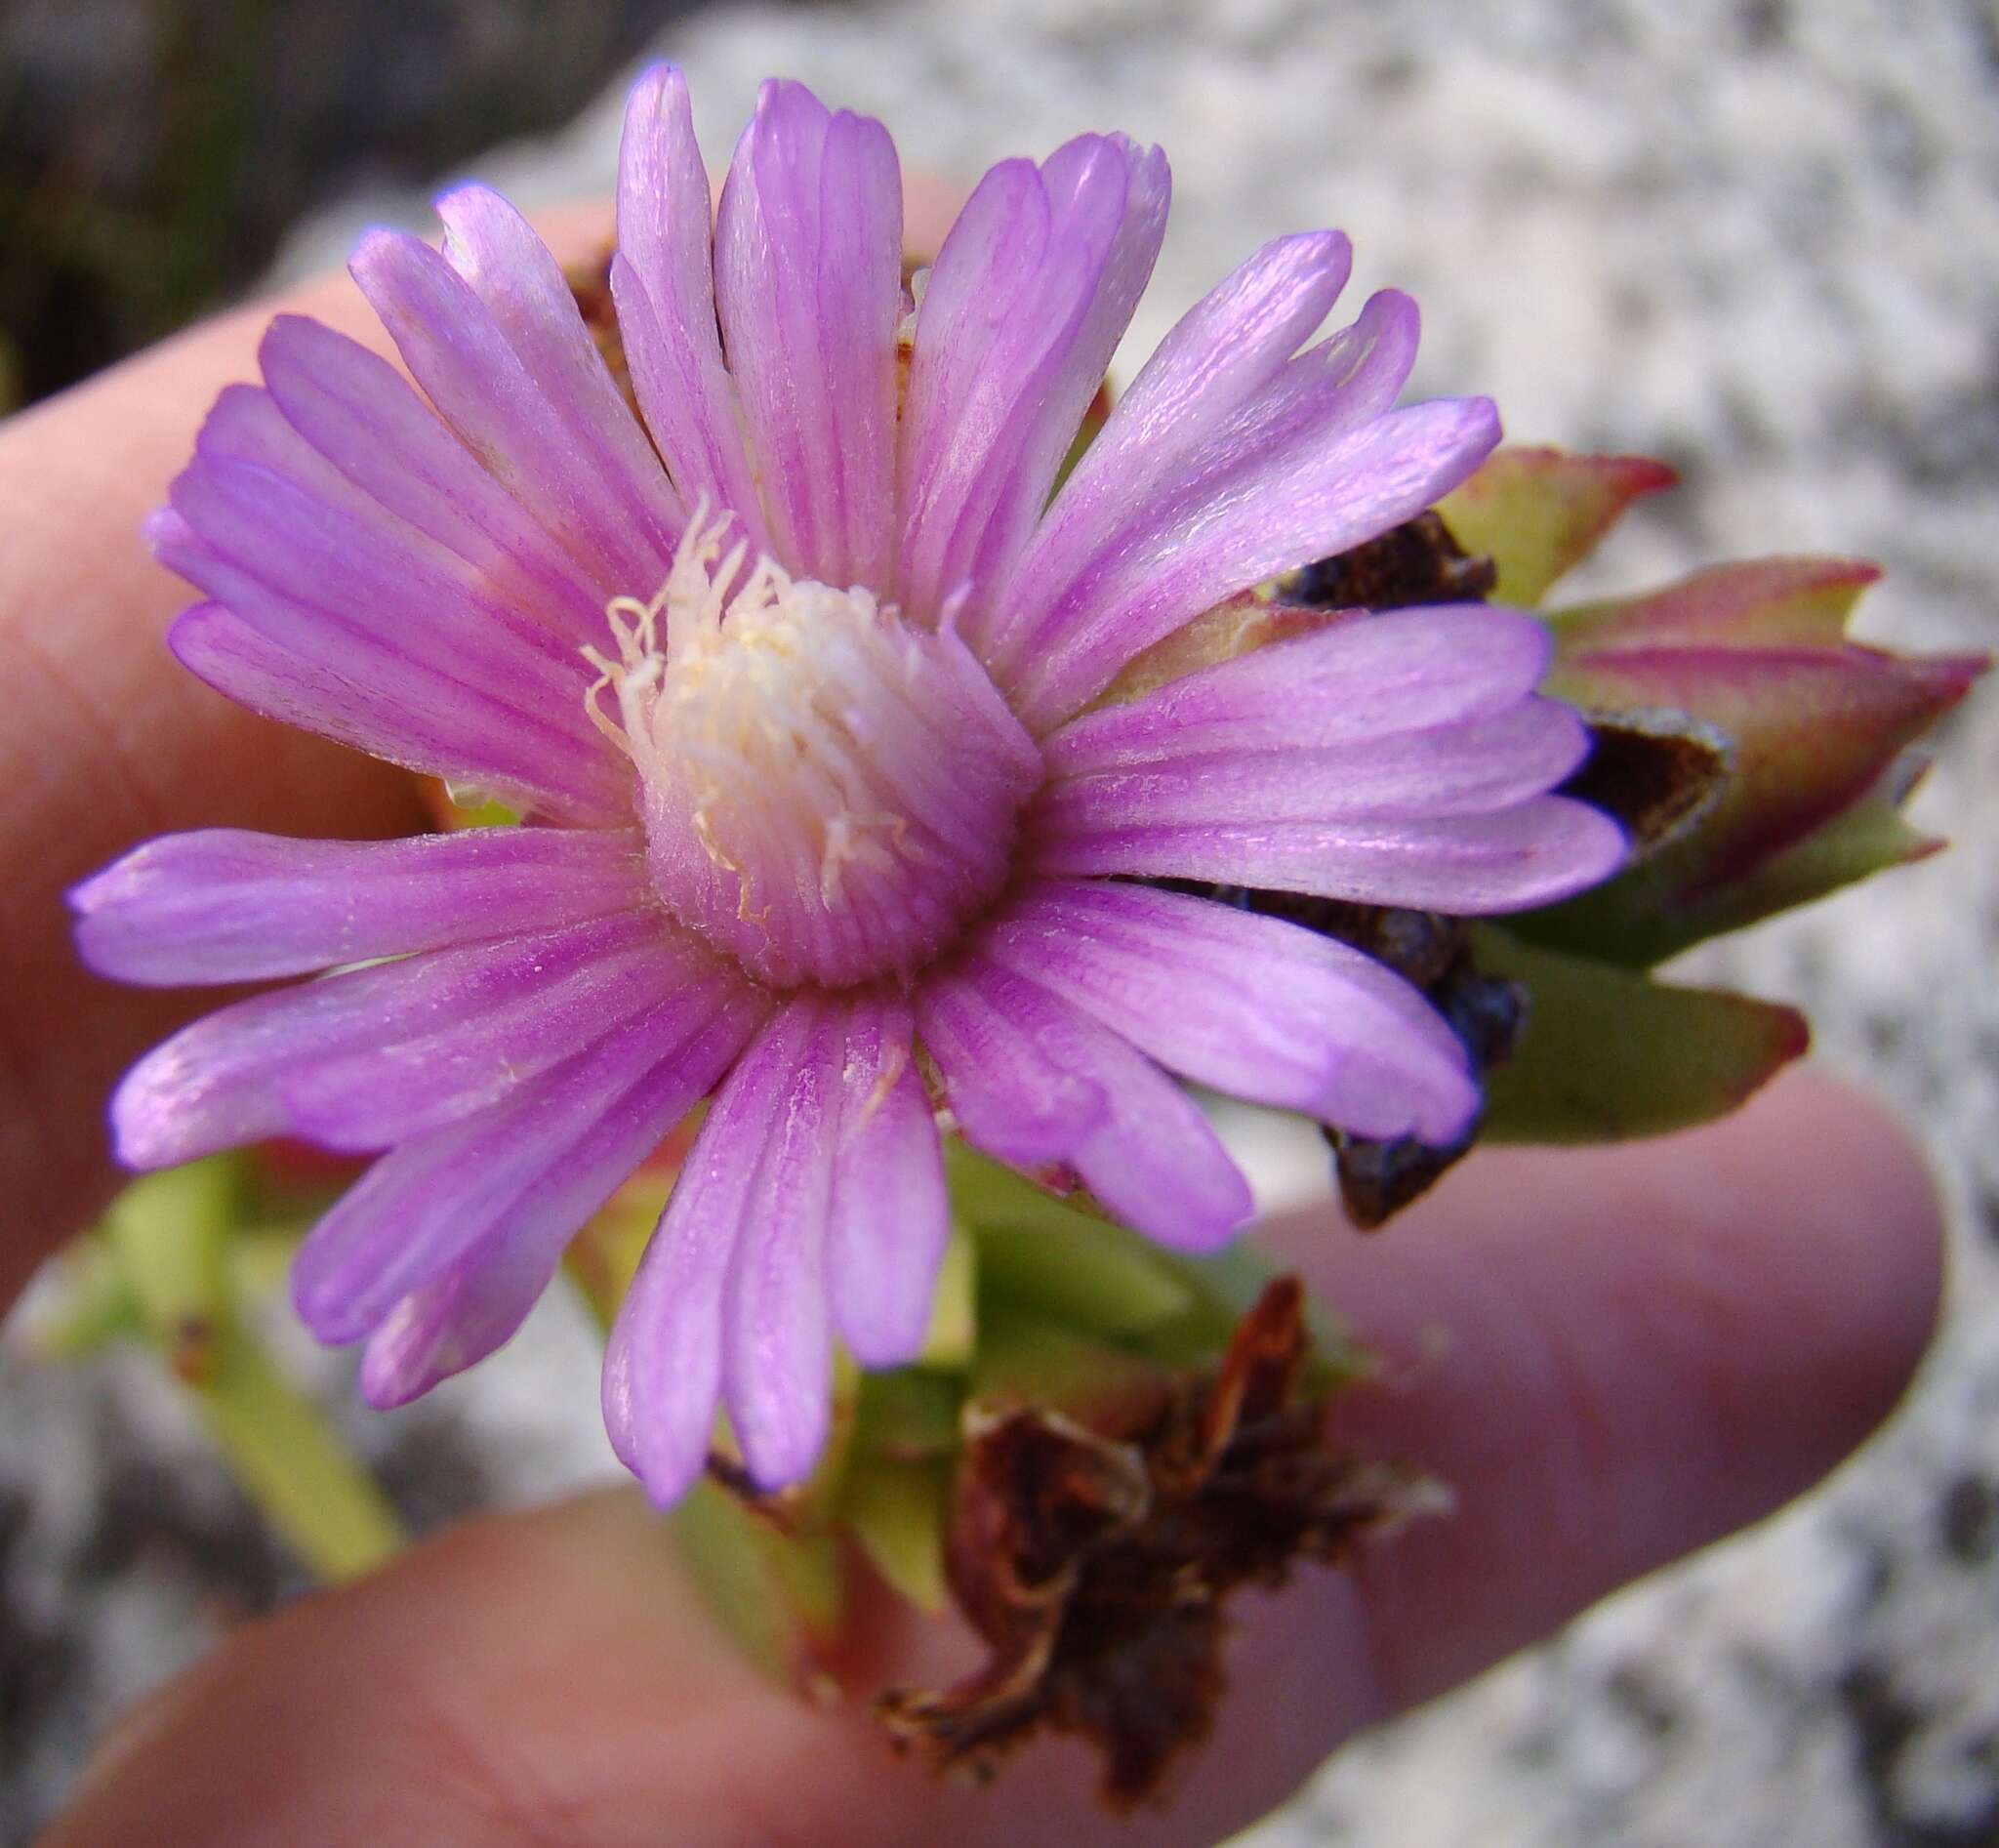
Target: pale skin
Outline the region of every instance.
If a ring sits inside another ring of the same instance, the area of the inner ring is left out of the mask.
[[[1894,1408],[1932,1333],[1941,1282],[1936,1195],[1907,1135],[1855,1092],[1808,1071],[1782,1079],[1730,1122],[1673,1138],[1605,1151],[1480,1154],[1380,1238],[1360,1241],[1327,1211],[1274,1226],[1268,1236],[1391,1362],[1389,1383],[1341,1402],[1338,1428],[1357,1445],[1417,1460],[1457,1487],[1458,1513],[1410,1531],[1350,1578],[1309,1573],[1279,1596],[1244,1598],[1230,1661],[1235,1685],[1212,1745],[1181,1767],[1164,1804],[1121,1823],[1096,1809],[1090,1761],[1072,1745],[1037,1746],[987,1791],[951,1786],[897,1759],[859,1710],[808,1704],[752,1669],[703,1612],[634,1490],[464,1524],[359,1584],[307,1597],[249,1625],[114,1727],[47,1841],[50,1848],[174,1844],[288,1848],[409,1841],[439,1848],[765,1843],[1209,1844],[1279,1804],[1341,1740],[1537,1639],[1610,1590],[1771,1512],[1831,1470]],[[379,346],[373,319],[344,277],[217,319],[0,427],[0,934],[8,949],[0,1005],[0,1286],[10,1299],[38,1261],[99,1211],[117,1183],[104,1151],[102,1099],[134,1055],[214,997],[149,995],[94,981],[72,960],[61,892],[144,836],[206,825],[346,837],[399,835],[423,825],[416,794],[400,773],[249,716],[176,666],[159,637],[188,594],[146,556],[139,535],[222,384],[255,377],[255,340],[276,307],[312,313]],[[966,1639],[901,1621],[880,1593],[842,1665],[857,1687],[954,1668]],[[583,255],[606,223],[594,207],[545,222],[558,255]],[[936,238],[954,203],[943,187],[912,185],[911,242]]]

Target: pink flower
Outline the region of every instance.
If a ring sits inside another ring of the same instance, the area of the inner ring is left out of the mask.
[[[552,1275],[567,1239],[694,1104],[712,1105],[610,1340],[603,1404],[618,1451],[662,1502],[689,1486],[725,1406],[752,1476],[773,1488],[808,1474],[826,1437],[834,1338],[875,1368],[918,1352],[948,1228],[936,1109],[982,1150],[1097,1199],[1163,1244],[1210,1252],[1250,1216],[1248,1189],[1175,1076],[1372,1135],[1450,1139],[1477,1106],[1461,1047],[1414,989],[1354,951],[1291,925],[1131,881],[1182,877],[1478,914],[1539,904],[1601,880],[1622,842],[1596,811],[1550,794],[1587,748],[1576,718],[1534,694],[1549,649],[1534,620],[1469,606],[1338,623],[1107,704],[1128,663],[1229,596],[1407,518],[1468,475],[1497,437],[1483,399],[1393,407],[1414,356],[1414,305],[1377,294],[1350,327],[1302,351],[1347,278],[1347,240],[1322,232],[1270,243],[1178,323],[1052,500],[1056,476],[1154,263],[1168,203],[1163,156],[1097,135],[987,174],[912,301],[901,284],[901,181],[888,134],[784,82],[765,86],[714,222],[680,74],[661,68],[638,84],[626,121],[613,288],[643,427],[597,357],[555,262],[510,206],[476,186],[444,197],[445,248],[377,232],[352,265],[417,384],[324,326],[280,317],[263,344],[264,386],[224,392],[152,532],[158,555],[204,593],[170,637],[184,664],[250,708],[504,799],[533,825],[366,845],[200,832],[145,844],[74,894],[82,953],[104,973],[168,986],[341,971],[224,1008],[173,1038],[133,1070],[111,1106],[120,1156],[144,1169],[277,1133],[382,1157],[308,1238],[294,1271],[297,1305],[322,1339],[366,1342],[362,1385],[376,1404],[402,1402],[507,1340]]]

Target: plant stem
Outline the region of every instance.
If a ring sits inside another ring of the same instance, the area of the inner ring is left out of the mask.
[[[239,1168],[229,1159],[218,1158],[143,1178],[126,1189],[107,1214],[101,1233],[136,1297],[144,1337],[159,1352],[171,1374],[193,1398],[238,1484],[305,1562],[321,1580],[341,1581],[373,1569],[400,1547],[404,1535],[379,1486],[317,1406],[286,1377],[240,1319],[229,1253],[241,1189]]]

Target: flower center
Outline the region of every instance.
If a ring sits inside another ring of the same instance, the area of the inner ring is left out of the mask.
[[[767,557],[749,565],[743,544],[723,553],[728,517],[707,523],[699,512],[676,552],[666,586],[649,605],[619,597],[607,609],[619,659],[586,651],[601,675],[588,698],[592,719],[631,755],[639,776],[652,880],[671,912],[770,984],[844,986],[914,969],[938,953],[1005,882],[1018,810],[1042,774],[1039,751],[947,621],[940,633],[913,627],[868,593],[791,577]],[[616,692],[621,723],[613,723],[599,701],[606,687]]]

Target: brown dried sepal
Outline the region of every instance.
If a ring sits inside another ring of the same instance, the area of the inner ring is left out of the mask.
[[[1434,511],[1427,511],[1351,550],[1302,568],[1281,586],[1281,595],[1287,600],[1319,608],[1383,610],[1415,606],[1483,600],[1493,589],[1497,575],[1491,557],[1465,553]]]
[[[1074,1416],[1034,1406],[988,1407],[969,1417],[948,1549],[948,1576],[958,1602],[992,1653],[979,1671],[943,1692],[890,1691],[877,1706],[893,1739],[941,1766],[987,1776],[1000,1756],[1041,1728],[1083,1736],[1104,1756],[1103,1798],[1124,1810],[1155,1794],[1171,1759],[1207,1737],[1227,1679],[1221,1661],[1227,1596],[1240,1584],[1282,1585],[1294,1560],[1345,1563],[1361,1540],[1439,1505],[1436,1486],[1407,1470],[1338,1455],[1326,1440],[1322,1402],[1300,1395],[1309,1343],[1301,1284],[1288,1276],[1272,1282],[1242,1322],[1219,1368],[1205,1378],[1166,1382],[1157,1399]]]
[[[1510,1058],[1526,1026],[1530,998],[1523,984],[1484,974],[1476,966],[1469,922],[1440,914],[1361,905],[1277,893],[1245,893],[1249,909],[1283,917],[1352,945],[1405,976],[1428,998],[1464,1046],[1475,1075],[1481,1076]],[[1439,1147],[1408,1137],[1375,1140],[1326,1127],[1323,1132],[1333,1152],[1338,1185],[1349,1218],[1360,1231],[1374,1231],[1426,1191],[1476,1145],[1479,1126],[1476,1119],[1455,1141]]]
[[[1442,914],[1360,904],[1278,891],[1163,881],[1159,883],[1286,921],[1351,945],[1399,973],[1423,992],[1464,1045],[1475,1074],[1481,1076],[1511,1057],[1526,1027],[1530,999],[1524,984],[1480,972],[1473,953],[1471,922]],[[1332,1150],[1341,1196],[1351,1221],[1362,1231],[1373,1231],[1426,1191],[1476,1145],[1479,1125],[1476,1119],[1459,1138],[1447,1146],[1434,1146],[1410,1137],[1372,1140],[1327,1127],[1322,1131]]]
[[[1594,742],[1589,756],[1560,791],[1607,811],[1625,828],[1635,853],[1642,856],[1685,833],[1702,818],[1720,798],[1731,766],[1732,747],[1718,729],[1683,714],[1629,713],[1609,716],[1585,713]]]
[[[610,284],[610,271],[616,246],[606,245],[600,257],[569,267],[564,275],[587,328],[617,388],[635,416],[639,414]]]

